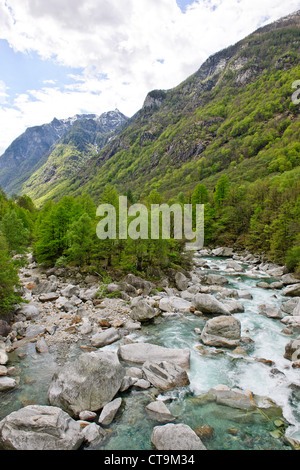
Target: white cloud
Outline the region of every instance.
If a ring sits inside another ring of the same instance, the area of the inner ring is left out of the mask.
[[[49,80],[44,80],[43,83],[45,85],[54,85],[56,84],[56,80],[48,79]]]
[[[4,119],[17,115],[19,124],[23,119],[23,126],[48,122],[54,117],[65,117],[82,111],[99,113],[117,107],[127,115],[132,115],[140,108],[148,91],[154,88],[168,89],[175,86],[198,69],[203,61],[211,54],[238,41],[266,22],[271,22],[300,8],[300,0],[213,0],[198,0],[188,7],[186,13],[182,13],[175,0],[23,0],[0,1],[0,38],[7,39],[14,50],[23,52],[36,51],[43,59],[50,58],[66,66],[84,69],[82,76],[73,76],[74,83],[64,87],[60,84],[44,83],[42,90],[32,90],[16,99],[17,110],[0,109],[0,126]],[[6,144],[3,136],[0,146]]]
[[[0,80],[0,105],[6,104],[7,100],[7,99],[9,96],[8,92],[8,88],[4,82],[5,81]]]

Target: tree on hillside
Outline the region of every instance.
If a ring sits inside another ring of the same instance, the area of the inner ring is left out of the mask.
[[[8,246],[4,237],[0,231],[0,316],[9,314],[12,310],[15,304],[22,301],[21,298],[15,289],[19,282],[18,274],[17,269],[13,264],[9,255]]]
[[[227,175],[222,175],[219,179],[215,188],[214,197],[214,202],[217,208],[220,208],[224,203],[228,194],[230,185],[229,179]]]
[[[91,259],[91,252],[93,245],[95,236],[95,232],[93,223],[91,219],[88,214],[84,213],[79,219],[78,221],[73,222],[67,234],[67,237],[69,241],[69,245],[68,254],[71,261],[75,261],[77,264],[86,263]]]
[[[16,210],[12,210],[4,215],[1,222],[1,226],[2,232],[5,237],[10,251],[18,253],[24,253],[28,243],[29,237],[29,231],[24,225],[22,220],[18,216]]]
[[[205,185],[203,184],[198,184],[193,193],[192,196],[191,200],[193,205],[200,204],[206,204],[208,201],[209,203],[209,195]]]

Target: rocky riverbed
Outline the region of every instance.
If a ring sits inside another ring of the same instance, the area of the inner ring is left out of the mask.
[[[258,256],[224,247],[213,250],[206,249],[194,253],[194,268],[190,271],[174,272],[154,284],[130,274],[119,283],[106,285],[105,292],[121,298],[100,298],[103,287],[96,276],[83,276],[79,269],[57,268],[43,270],[31,260],[26,268],[19,270],[26,303],[17,307],[12,324],[0,322],[0,446],[4,449],[74,449],[83,448],[121,450],[129,449],[190,450],[220,449],[297,449],[300,444],[300,335],[300,281],[283,267],[267,262]]]

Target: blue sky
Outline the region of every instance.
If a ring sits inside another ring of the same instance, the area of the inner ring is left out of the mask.
[[[177,85],[197,70],[210,55],[240,40],[261,26],[300,9],[300,0],[177,0],[0,0],[0,156],[11,142],[29,127],[49,122],[55,117],[60,119],[69,117],[77,113],[100,113],[117,108],[128,116],[132,116],[141,107],[148,92],[153,89],[168,89]]]
[[[21,52],[14,51],[9,45],[7,40],[0,39],[0,56],[2,65],[0,73],[0,79],[5,83],[9,84],[9,91],[7,101],[11,106],[16,96],[20,94],[25,93],[29,90],[34,90],[39,89],[46,85],[53,85],[70,84],[74,82],[70,75],[82,73],[82,69],[67,67],[59,65],[52,60],[42,60],[35,51],[31,51],[25,54]]]
[[[195,2],[192,0],[176,0],[178,5],[183,12],[185,12],[188,5],[190,5]]]

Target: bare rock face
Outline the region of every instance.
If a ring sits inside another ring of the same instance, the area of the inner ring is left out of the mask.
[[[120,388],[125,374],[125,370],[120,364],[116,353],[109,351],[96,351],[98,352],[85,353],[81,355],[73,362],[68,363],[57,372],[54,375],[48,391],[48,400],[52,406],[57,406],[68,412],[71,416],[78,416],[80,412],[87,410],[92,411],[97,411],[113,399]]]
[[[201,339],[204,344],[208,346],[222,347],[229,348],[234,348],[238,346],[240,342],[241,336],[241,324],[239,320],[233,317],[229,316],[221,316],[208,320],[203,330],[201,335]]]
[[[46,406],[28,406],[5,417],[0,423],[0,448],[7,450],[77,450],[83,442],[84,438],[79,424],[75,421],[66,413],[59,408]]]
[[[153,108],[160,107],[166,97],[166,93],[162,90],[154,90],[150,92],[149,92],[144,102],[143,107],[144,108]]]
[[[151,441],[157,450],[206,450],[206,449],[199,437],[196,434],[190,427],[184,424],[179,424],[175,425],[170,423],[163,426],[158,426],[154,428],[151,437]]]

